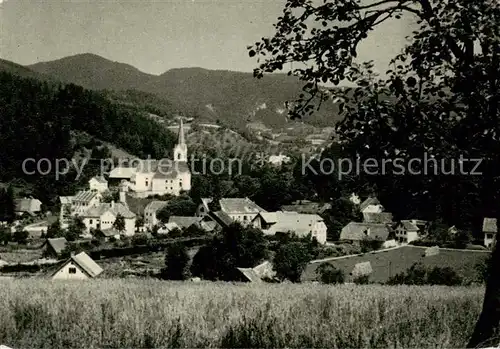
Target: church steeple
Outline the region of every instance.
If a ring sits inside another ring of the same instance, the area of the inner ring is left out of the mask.
[[[185,142],[184,130],[182,118],[180,118],[179,130],[178,135],[178,142],[174,149],[174,161],[185,162],[187,162],[187,146]]]
[[[178,144],[181,145],[185,144],[184,131],[182,118],[181,117],[180,122],[178,136]]]

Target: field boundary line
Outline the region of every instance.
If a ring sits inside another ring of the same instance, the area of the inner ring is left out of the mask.
[[[348,258],[363,256],[371,254],[376,254],[385,252],[395,250],[406,247],[424,249],[430,248],[425,246],[404,245],[388,248],[380,250],[357,254],[347,255],[346,256],[330,257],[311,261],[307,264],[313,264]],[[487,250],[460,249],[446,248],[439,248],[439,250],[447,251],[468,252],[491,253],[491,251]]]

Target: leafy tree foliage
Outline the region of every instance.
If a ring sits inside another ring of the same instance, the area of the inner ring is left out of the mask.
[[[249,227],[244,227],[236,222],[223,230],[220,234],[216,236],[207,244],[201,247],[194,257],[191,268],[191,273],[195,276],[210,280],[234,280],[239,278],[239,271],[235,268],[240,267],[245,268],[254,267],[266,258],[268,253],[267,246],[267,242],[263,234],[260,230]]]
[[[168,222],[170,216],[192,216],[195,214],[197,206],[195,202],[189,196],[185,195],[181,195],[170,200],[166,206],[157,213],[157,218],[165,223]]]
[[[280,246],[276,252],[273,262],[274,269],[275,269],[277,278],[284,280],[286,279],[293,282],[300,282],[302,273],[308,263],[313,257],[311,250],[306,243],[298,241],[290,241]]]
[[[304,94],[292,110],[292,116],[302,116],[315,110],[313,104],[334,97],[344,118],[336,127],[345,155],[364,163],[368,159],[399,158],[404,172],[394,165],[383,174],[369,175],[363,171],[358,179],[377,189],[381,200],[388,203],[386,209],[401,217],[416,215],[431,221],[441,216],[446,223],[465,229],[477,230],[484,215],[500,218],[498,206],[500,155],[498,151],[500,139],[499,108],[500,96],[497,92],[500,82],[500,4],[493,0],[447,2],[439,0],[386,0],[367,3],[349,0],[315,2],[310,0],[287,0],[282,16],[276,22],[276,34],[271,38],[264,38],[249,48],[249,54],[264,60],[255,71],[256,77],[279,70],[292,61],[305,63],[288,74],[298,76],[305,81]],[[409,38],[409,42],[400,55],[394,57],[386,77],[376,76],[372,62],[356,62],[359,45],[384,22],[393,21],[403,16],[414,20],[418,26]],[[474,347],[492,336],[500,326],[500,284],[492,282],[487,289],[483,311],[469,345]],[[355,87],[344,89],[320,88],[320,83],[338,84],[343,81],[349,81]],[[425,155],[432,160],[423,162],[409,173],[411,159],[425,160]],[[460,159],[483,159],[480,168],[475,168],[476,162],[458,161]],[[495,270],[500,270],[500,251],[494,259]],[[483,176],[470,176],[472,170],[480,171]]]
[[[64,236],[64,231],[61,229],[59,219],[48,226],[46,236],[44,237],[49,238],[55,238]]]
[[[168,246],[166,255],[165,260],[165,268],[161,272],[161,276],[163,279],[178,280],[185,280],[188,276],[189,271],[188,266],[190,259],[186,248],[184,244],[180,243],[175,243]]]
[[[12,223],[15,218],[15,204],[13,190],[11,186],[7,188],[0,188],[0,220],[8,223]]]
[[[5,226],[1,226],[3,227],[0,227],[0,244],[5,245],[12,240],[12,236],[11,232],[9,228]]]
[[[113,226],[117,231],[121,233],[121,232],[125,231],[125,218],[120,214],[118,214],[115,219]]]
[[[79,182],[75,181],[76,175],[74,170],[56,180],[54,170],[44,176],[31,174],[37,167],[29,162],[22,166],[25,159],[33,158],[37,160],[45,158],[55,164],[55,160],[63,158],[71,159],[75,149],[71,141],[71,131],[84,132],[103,141],[109,142],[137,156],[161,158],[171,150],[175,142],[175,136],[164,128],[159,128],[156,123],[143,114],[112,103],[99,92],[90,91],[74,85],[53,85],[32,79],[25,79],[1,71],[0,76],[0,107],[2,136],[0,146],[3,150],[0,159],[0,181],[9,181],[15,178],[25,181],[32,187],[31,193],[50,207],[56,204],[56,195],[68,195],[75,192]],[[103,147],[92,150],[92,156],[99,158],[109,155],[109,150]],[[41,170],[47,171],[48,167]]]
[[[332,201],[332,207],[321,215],[324,219],[326,224],[328,228],[327,235],[328,233],[328,240],[333,241],[337,241],[340,237],[341,229],[351,221],[358,222],[362,221],[362,215],[358,208],[348,199],[342,197]]]
[[[405,272],[393,276],[387,283],[390,285],[398,285],[402,284],[411,285],[441,285],[452,286],[461,285],[463,281],[461,277],[452,269],[448,267],[438,267],[430,268],[426,267],[420,263],[415,263]]]
[[[318,268],[316,271],[320,281],[325,284],[343,284],[345,277],[343,271],[334,267],[334,266],[326,261],[318,266]]]
[[[13,240],[19,244],[26,244],[28,240],[29,236],[29,233],[21,228],[18,229],[17,228],[13,235]]]
[[[72,218],[66,231],[64,235],[65,238],[69,241],[73,241],[78,239],[85,231],[86,227],[84,223],[82,218],[78,216]]]

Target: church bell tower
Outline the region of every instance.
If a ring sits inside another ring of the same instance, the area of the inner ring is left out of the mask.
[[[179,162],[187,162],[187,146],[185,140],[183,124],[182,118],[181,117],[180,122],[178,136],[178,142],[174,149],[174,159],[172,160]]]

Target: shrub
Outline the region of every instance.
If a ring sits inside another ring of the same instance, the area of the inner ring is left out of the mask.
[[[186,247],[181,243],[175,243],[168,246],[166,255],[165,260],[165,268],[162,269],[161,274],[161,278],[165,279],[176,280],[185,280],[188,276],[188,272],[187,268],[189,261],[189,256]]]
[[[262,231],[251,227],[244,227],[236,222],[225,229],[219,234],[212,238],[205,246],[201,247],[193,259],[191,269],[192,275],[211,280],[234,280],[239,277],[239,273],[236,268],[240,267],[244,268],[253,267],[267,257],[267,242]]]
[[[137,234],[132,237],[131,242],[133,246],[144,245],[146,245],[148,242],[149,241],[146,235],[141,234]]]
[[[407,271],[396,275],[388,280],[387,284],[392,285],[399,285],[403,284],[408,285],[443,285],[450,286],[461,285],[463,282],[462,278],[452,269],[448,267],[440,268],[442,267],[435,267],[431,269],[427,268],[420,263],[414,263]]]
[[[360,285],[369,284],[370,282],[369,277],[371,276],[367,275],[362,275],[353,279],[353,282],[358,285]]]
[[[301,242],[293,241],[280,246],[275,255],[273,263],[276,275],[279,279],[283,280],[287,279],[293,282],[300,282],[301,275],[307,264],[312,258],[310,251],[307,245]]]
[[[333,265],[327,262],[323,262],[325,263],[320,264],[316,271],[320,281],[325,284],[340,284],[344,283],[344,279],[345,279],[343,271],[334,267]]]
[[[13,235],[13,240],[19,244],[26,244],[29,236],[29,234],[27,231],[23,230],[16,230]]]
[[[365,239],[360,241],[361,253],[365,253],[373,251],[378,250],[383,246],[383,242],[381,241],[369,239]]]
[[[427,279],[427,284],[432,285],[441,285],[452,286],[461,285],[463,281],[461,277],[452,269],[448,267],[441,268],[439,267],[435,267],[428,272]]]

